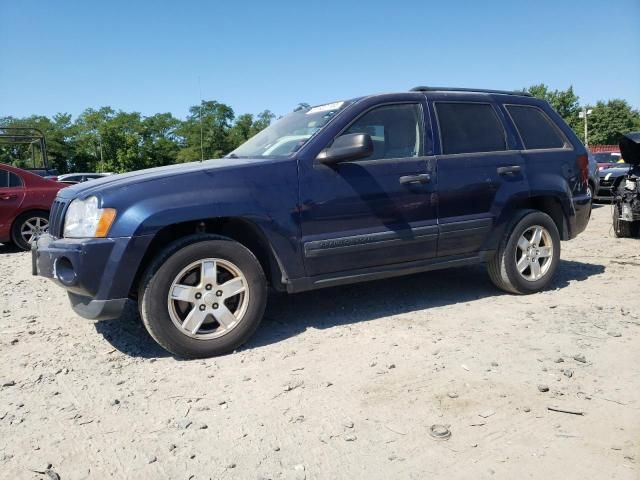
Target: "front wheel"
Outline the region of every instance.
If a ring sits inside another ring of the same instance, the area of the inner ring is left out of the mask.
[[[267,294],[266,280],[260,264],[252,252],[239,243],[227,238],[213,235],[195,235],[172,244],[152,263],[142,281],[140,292],[140,311],[143,322],[150,335],[164,348],[177,356],[192,358],[204,358],[231,352],[244,343],[254,333],[261,321],[266,304]]]
[[[612,219],[614,234],[617,238],[628,238],[637,236],[638,232],[640,229],[637,224],[639,222],[632,222],[621,220],[621,206],[618,204],[614,204],[613,208]]]
[[[498,250],[488,264],[488,269],[491,280],[498,287],[511,293],[522,294],[528,294],[540,291],[548,286],[556,272],[559,264],[560,254],[560,236],[555,223],[549,216],[542,212],[528,210],[520,212],[507,230],[508,234],[501,243]]]

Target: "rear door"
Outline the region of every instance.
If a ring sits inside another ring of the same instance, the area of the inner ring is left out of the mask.
[[[302,237],[307,275],[316,276],[429,258],[436,256],[437,238],[437,210],[431,194],[435,191],[435,164],[430,145],[426,148],[425,117],[426,100],[423,95],[411,94],[406,97],[419,100],[364,104],[339,134],[366,133],[371,135],[374,145],[374,153],[367,158],[330,165],[319,164],[315,159],[301,164],[300,183]]]
[[[504,114],[488,96],[466,96],[463,101],[449,97],[432,100],[432,110],[438,130],[437,138],[440,153],[437,158],[438,172],[438,213],[440,232],[438,247],[438,257],[444,257],[474,253],[482,249],[507,201],[513,197],[528,197],[528,185],[524,159],[516,146],[515,137],[504,128]]]
[[[25,194],[25,190],[21,178],[16,174],[6,169],[0,167],[0,232],[7,236],[17,212],[23,202]]]

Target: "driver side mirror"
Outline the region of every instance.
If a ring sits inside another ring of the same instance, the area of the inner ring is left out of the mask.
[[[370,135],[365,133],[354,133],[340,136],[335,139],[332,145],[321,151],[316,158],[318,162],[328,165],[330,165],[349,160],[354,160],[367,157],[373,153],[373,142]]]

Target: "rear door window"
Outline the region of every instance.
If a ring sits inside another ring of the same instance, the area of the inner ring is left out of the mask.
[[[513,120],[522,140],[525,149],[544,149],[561,148],[565,147],[567,143],[563,136],[545,113],[536,107],[520,105],[506,105],[507,110]]]
[[[18,188],[23,186],[22,181],[20,177],[14,173],[6,170],[0,169],[0,188]]]
[[[9,173],[9,187],[12,188],[22,187],[22,181],[19,176],[14,173],[10,172]]]
[[[491,104],[485,103],[457,102],[436,102],[435,106],[439,127],[443,154],[475,153],[501,151],[506,150],[506,138],[504,128]]]

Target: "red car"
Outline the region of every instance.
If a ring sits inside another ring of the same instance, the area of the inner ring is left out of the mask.
[[[59,190],[69,185],[45,179],[27,171],[0,163],[0,243],[13,243],[21,249],[28,250],[33,238],[48,229],[49,210]]]

